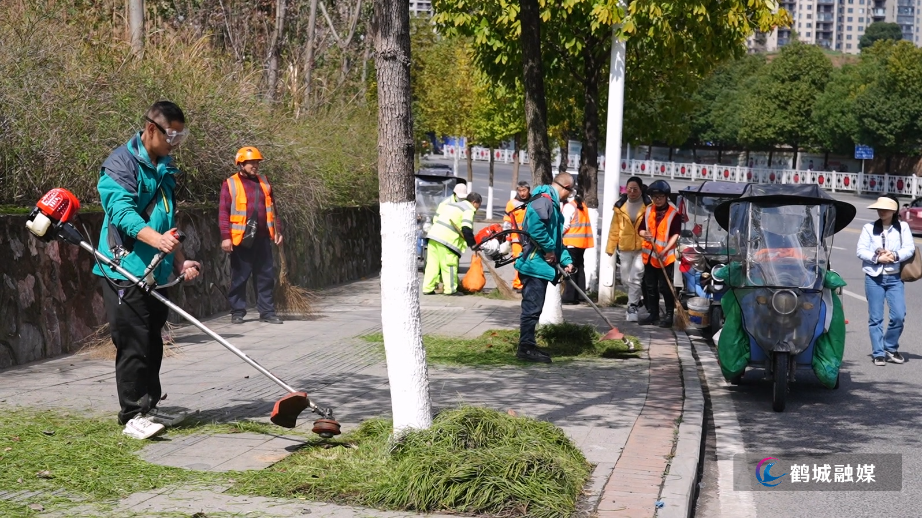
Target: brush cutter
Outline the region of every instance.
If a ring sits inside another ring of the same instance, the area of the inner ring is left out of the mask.
[[[556,262],[553,266],[556,270],[592,307],[611,329],[602,338],[602,340],[619,340],[625,337],[618,329],[604,314],[600,309],[576,283],[568,273]],[[491,239],[504,240],[506,236],[513,234],[518,234],[525,237],[535,248],[540,248],[530,234],[524,231],[516,229],[509,229],[492,235]],[[495,265],[497,268],[515,261],[519,257],[510,255],[495,259]],[[486,241],[471,248],[476,251],[480,249]],[[633,343],[630,343],[630,349],[633,350]]]
[[[136,277],[93,247],[70,222],[76,215],[79,209],[79,202],[73,194],[64,189],[56,188],[45,194],[30,214],[26,226],[36,237],[46,241],[57,239],[79,246],[94,255],[96,260],[112,268],[135,285],[171,309],[285,390],[288,394],[276,402],[270,418],[271,422],[282,427],[293,428],[300,413],[308,407],[321,417],[314,424],[312,431],[325,438],[330,438],[340,433],[340,425],[333,417],[332,408],[321,408],[309,399],[306,393],[298,391],[281,380],[184,310],[155,290],[164,286],[157,286],[148,275],[167,254],[158,253],[145,272],[146,280]],[[174,234],[178,238],[185,237],[180,234]]]

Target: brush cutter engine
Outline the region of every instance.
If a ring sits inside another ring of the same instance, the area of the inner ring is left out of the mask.
[[[476,244],[474,248],[475,251],[481,251],[490,259],[494,261],[498,261],[502,259],[511,252],[511,245],[502,234],[503,230],[501,225],[497,224],[492,224],[479,231],[475,236],[475,240]]]
[[[297,391],[248,356],[160,293],[154,289],[167,286],[155,286],[149,275],[166,254],[162,253],[157,254],[142,276],[149,279],[139,278],[123,268],[119,264],[100,252],[84,239],[82,235],[71,222],[77,215],[80,205],[75,195],[63,188],[54,188],[39,200],[27,219],[26,226],[33,235],[46,242],[58,239],[79,246],[93,255],[97,261],[110,267],[168,307],[285,390],[288,394],[275,404],[270,420],[277,425],[289,428],[296,426],[298,415],[308,407],[321,418],[314,422],[313,432],[324,438],[330,438],[340,433],[340,425],[333,417],[332,409],[319,407],[309,399],[306,393]],[[176,236],[181,242],[184,236],[177,232]],[[185,277],[180,275],[177,279],[181,280]]]

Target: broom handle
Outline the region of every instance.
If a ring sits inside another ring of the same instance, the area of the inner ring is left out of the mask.
[[[684,311],[684,308],[682,308],[681,303],[675,293],[674,286],[665,269],[665,262],[663,258],[660,254],[654,252],[658,260],[663,267],[664,268],[660,268],[667,283],[673,295],[674,300],[674,304],[676,308],[680,308],[680,311]]]
[[[576,283],[572,278],[571,274],[567,273],[558,263],[553,264],[557,270],[583,298],[587,302],[588,302],[604,321],[612,328],[616,329],[616,327],[604,314],[600,309]]]

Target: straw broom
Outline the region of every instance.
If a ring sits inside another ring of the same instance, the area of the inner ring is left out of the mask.
[[[482,263],[486,264],[493,280],[497,288],[504,299],[511,300],[517,298],[514,290],[499,274],[489,260],[481,254]]]
[[[312,303],[315,297],[312,293],[303,288],[290,283],[287,276],[287,265],[284,252],[280,250],[278,255],[280,264],[279,273],[279,278],[274,291],[274,296],[277,312],[284,315],[289,316],[306,317],[314,314]]]
[[[116,348],[111,338],[111,334],[108,322],[107,323],[98,328],[92,333],[81,341],[82,345],[76,354],[85,354],[94,359],[114,361],[116,358]],[[164,345],[164,358],[178,356],[180,352],[173,337],[173,333],[177,326],[167,321],[162,334]]]
[[[689,327],[690,323],[688,315],[682,306],[681,301],[678,296],[675,295],[675,290],[671,280],[667,274],[665,268],[660,268],[673,295],[675,309],[674,313],[673,328],[677,330],[684,331]],[[660,264],[664,264],[662,257],[657,254]]]

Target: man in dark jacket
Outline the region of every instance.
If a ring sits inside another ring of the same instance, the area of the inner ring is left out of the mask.
[[[174,195],[175,177],[178,173],[169,155],[188,136],[183,111],[172,102],[160,101],[151,106],[144,117],[144,129],[114,151],[102,164],[98,185],[102,207],[105,213],[98,249],[136,277],[143,278],[148,266],[159,252],[168,254],[151,273],[157,285],[166,283],[171,272],[184,276],[187,281],[196,277],[201,269],[199,262],[186,260],[178,240],[172,233],[175,229],[175,210]],[[92,272],[102,277],[101,285],[113,342],[116,348],[116,381],[120,408],[117,421],[125,427],[122,433],[137,439],[147,439],[163,432],[164,426],[148,418],[154,418],[162,393],[159,375],[163,353],[162,329],[167,319],[168,308],[143,290],[133,285],[113,269],[96,264]],[[167,290],[157,290],[165,296]]]
[[[253,277],[257,298],[257,309],[260,315],[260,321],[273,324],[282,324],[282,320],[276,316],[273,294],[275,278],[271,243],[281,246],[283,239],[276,216],[272,190],[267,178],[259,173],[259,165],[263,158],[258,149],[248,145],[238,150],[235,160],[239,170],[222,184],[219,208],[219,223],[222,239],[222,250],[230,254],[231,264],[231,283],[228,295],[233,324],[243,324],[246,311],[246,291],[249,278]]]

